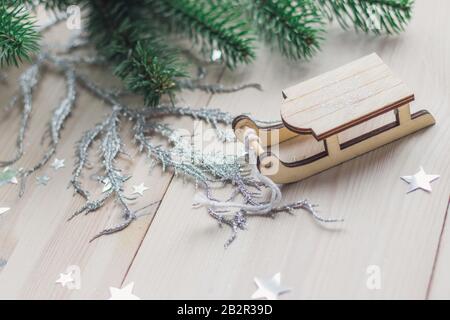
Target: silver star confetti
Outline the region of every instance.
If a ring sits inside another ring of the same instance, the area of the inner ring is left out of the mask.
[[[58,279],[57,278],[56,283],[60,283],[64,288],[68,283],[70,283],[74,282],[74,280],[71,272],[67,273],[60,273],[60,275]]]
[[[104,185],[103,190],[102,188],[102,193],[105,193],[109,191],[112,187],[110,180],[107,178],[106,178],[102,180],[102,182]]]
[[[0,207],[0,215],[2,215],[11,209],[7,207]]]
[[[52,168],[54,168],[54,170],[58,170],[58,169],[66,167],[65,166],[65,159],[58,159],[56,157],[51,165]]]
[[[39,185],[46,186],[50,180],[50,179],[51,178],[46,175],[42,176],[36,177],[37,183]]]
[[[109,300],[140,300],[140,298],[133,294],[132,291],[134,286],[134,282],[132,282],[125,287],[121,289],[112,287],[109,288],[110,292],[110,296]]]
[[[131,194],[140,194],[138,195],[143,196],[144,191],[148,190],[149,188],[144,185],[144,183],[141,183],[141,184],[137,186],[133,186],[133,193]]]
[[[214,62],[215,62],[221,59],[222,57],[222,52],[220,50],[214,49],[211,54],[211,61]]]
[[[62,287],[64,287],[69,290],[80,290],[81,288],[81,270],[79,266],[75,265],[71,265],[66,268],[66,272],[65,273],[61,273],[60,272],[59,277],[55,282],[61,284]]]
[[[290,289],[282,287],[280,283],[281,283],[281,274],[277,273],[270,279],[263,279],[255,277],[254,280],[259,289],[252,294],[252,299],[258,299],[265,298],[269,300],[276,300],[280,294],[282,294],[291,291]]]
[[[412,192],[418,189],[421,189],[430,192],[432,191],[431,184],[429,184],[440,177],[439,175],[430,175],[426,174],[422,166],[421,165],[419,172],[418,171],[415,175],[409,176],[403,176],[400,178],[409,184],[409,190],[406,192],[408,193]]]
[[[2,186],[8,184],[17,184],[18,182],[16,175],[17,173],[16,171],[11,169],[8,167],[7,167],[3,169],[3,170],[0,174],[0,186]]]

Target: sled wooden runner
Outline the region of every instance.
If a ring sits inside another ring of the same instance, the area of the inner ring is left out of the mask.
[[[372,54],[344,66],[284,90],[281,111],[282,124],[261,127],[246,115],[238,116],[233,123],[233,130],[242,142],[251,131],[259,135],[260,141],[253,140],[250,145],[258,154],[258,166],[261,173],[269,177],[276,183],[289,183],[303,179],[382,146],[435,123],[433,116],[426,109],[410,114],[410,104],[414,99],[414,94],[390,69],[377,54]],[[298,135],[312,135],[318,143],[324,143],[324,151],[302,160],[293,162],[284,162],[272,151],[273,147]],[[347,141],[341,143],[337,134],[387,112],[395,112],[395,121]]]

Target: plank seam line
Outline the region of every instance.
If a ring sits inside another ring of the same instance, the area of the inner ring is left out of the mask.
[[[157,215],[163,201],[171,185],[175,175],[173,173],[166,187],[159,203],[158,204],[154,214],[146,229],[138,246],[123,277],[122,278],[120,286],[123,287],[130,270],[133,265],[136,258],[145,239],[156,216]],[[215,82],[220,83],[221,80],[224,74],[226,69],[224,68],[223,68],[219,75],[217,81]],[[206,107],[209,107],[209,105],[212,99],[213,95],[214,94],[210,94],[206,102]]]
[[[159,203],[158,204],[154,214],[146,229],[132,258],[122,279],[120,286],[123,287],[124,283],[131,268],[137,256],[144,241],[153,222],[158,212],[164,198],[171,184],[174,177],[174,173],[172,175],[169,182],[166,187]]]
[[[449,197],[444,218],[443,223],[440,234],[437,248],[435,254],[432,268],[427,288],[425,299],[429,300],[430,295],[433,282],[434,278],[435,271],[441,247],[442,240],[446,225],[447,218],[450,208],[450,195]]]

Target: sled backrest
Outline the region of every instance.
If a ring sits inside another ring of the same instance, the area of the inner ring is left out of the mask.
[[[395,76],[390,69],[377,54],[372,54],[344,66],[283,90],[283,101],[281,109],[281,117],[285,125],[291,130],[299,133],[312,134],[319,140],[326,138],[381,114],[400,107],[414,100],[414,94],[400,79]]]

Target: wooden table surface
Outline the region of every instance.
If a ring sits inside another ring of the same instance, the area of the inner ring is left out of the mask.
[[[321,53],[309,62],[290,62],[268,49],[261,48],[255,63],[232,72],[219,68],[208,74],[208,81],[229,84],[256,82],[261,83],[265,91],[248,90],[233,94],[213,96],[196,92],[182,94],[182,101],[195,106],[219,107],[234,114],[250,112],[259,119],[279,120],[281,90],[375,51],[416,94],[411,111],[427,109],[436,117],[436,125],[303,181],[282,187],[286,202],[307,198],[320,205],[321,215],[346,219],[337,228],[321,227],[305,212],[281,215],[274,220],[259,218],[249,219],[249,226],[227,250],[223,246],[230,234],[227,228],[220,229],[204,210],[192,208],[195,186],[158,169],[148,172],[147,160],[131,149],[135,160],[124,162],[124,166],[133,176],[127,187],[144,182],[150,188],[140,200],[143,204],[162,199],[150,215],[141,218],[124,231],[89,243],[93,235],[116,222],[121,210],[112,202],[98,212],[66,222],[67,218],[84,203],[67,188],[73,162],[73,147],[83,131],[91,127],[108,112],[108,108],[84,91],[80,94],[75,112],[64,129],[57,157],[66,159],[66,168],[56,171],[45,167],[38,175],[47,174],[52,178],[47,187],[38,186],[31,179],[24,197],[19,200],[17,185],[0,186],[0,207],[11,207],[10,211],[0,216],[0,259],[7,263],[0,270],[0,299],[108,299],[110,287],[122,287],[134,281],[133,293],[143,299],[207,298],[248,299],[256,289],[253,277],[269,277],[281,271],[282,284],[292,289],[280,299],[338,298],[375,299],[450,299],[450,222],[447,218],[450,190],[450,37],[445,33],[449,28],[450,1],[444,0],[421,1],[416,2],[413,19],[406,32],[397,37],[377,37],[345,32],[336,27],[331,27]],[[19,166],[27,167],[35,163],[42,153],[40,139],[51,110],[55,107],[64,91],[64,83],[58,75],[49,73],[35,92],[35,107],[26,145],[28,151]],[[15,110],[0,118],[0,159],[9,158],[14,152],[19,113]],[[407,194],[408,186],[399,176],[415,174],[422,165],[428,174],[440,174],[440,179],[432,183],[432,194],[420,190]],[[79,266],[81,271],[81,289],[72,291],[54,282],[71,265]],[[9,85],[0,85],[0,103],[5,104],[14,92],[18,70],[9,70]],[[366,285],[374,270],[379,271],[381,288],[374,288]],[[53,31],[53,39],[63,36]],[[98,187],[94,181],[90,188]]]

